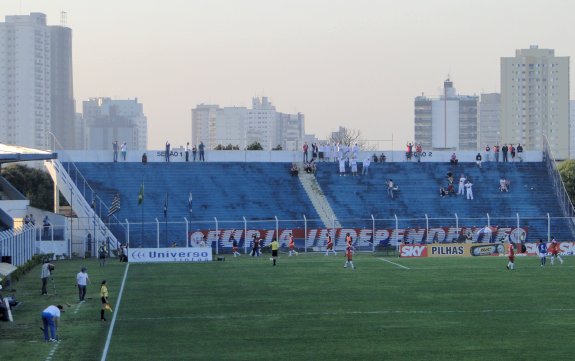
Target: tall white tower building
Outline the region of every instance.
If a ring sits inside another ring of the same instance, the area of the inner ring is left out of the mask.
[[[443,93],[439,98],[433,99],[423,96],[416,97],[414,101],[415,129],[415,136],[414,141],[421,144],[424,149],[477,150],[477,108],[478,96],[458,95],[451,80],[447,79],[444,83]]]
[[[501,57],[501,141],[505,143],[522,144],[526,150],[542,150],[544,139],[546,136],[554,156],[559,159],[568,159],[570,152],[569,97],[569,57],[556,57],[553,49],[540,49],[535,44],[528,49],[517,49],[515,57]]]
[[[49,132],[54,133],[64,148],[74,148],[74,103],[73,94],[71,29],[64,26],[46,26],[46,14],[32,13],[28,15],[6,16],[5,22],[0,23],[0,141],[13,144],[44,149],[49,146]]]

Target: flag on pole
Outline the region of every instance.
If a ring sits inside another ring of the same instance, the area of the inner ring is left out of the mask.
[[[192,213],[192,194],[190,191],[189,196],[188,202],[189,212]]]
[[[109,217],[118,212],[119,210],[120,212],[120,198],[119,194],[116,194],[113,199],[111,206],[108,213],[108,217]]]
[[[165,201],[164,206],[164,210],[163,208],[164,214],[164,218],[167,218],[168,204],[168,193],[166,193]]]
[[[138,198],[138,205],[141,205],[143,203],[144,197],[144,183],[142,182],[139,193]]]

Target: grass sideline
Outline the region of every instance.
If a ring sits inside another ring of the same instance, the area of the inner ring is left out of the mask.
[[[411,259],[384,258],[397,264],[381,261],[382,254],[359,254],[355,256],[356,270],[344,269],[342,255],[325,257],[321,254],[302,254],[296,257],[281,256],[277,267],[272,267],[268,255],[258,258],[242,257],[235,259],[227,256],[226,261],[201,264],[131,264],[108,355],[108,360],[371,360],[510,360],[573,359],[572,336],[575,330],[575,306],[572,301],[575,292],[572,286],[575,258],[566,257],[565,264],[540,269],[537,258],[518,257],[515,271],[505,270],[506,261],[504,257]],[[30,300],[14,313],[18,321],[11,327],[14,334],[5,342],[6,323],[0,324],[1,345],[0,356],[2,360],[45,360],[51,347],[42,343],[39,328],[39,312],[45,303],[39,294],[39,270],[34,269],[17,285],[19,298],[31,287]],[[63,315],[61,335],[62,340],[52,360],[100,360],[108,327],[98,321],[99,301],[95,298],[80,307],[77,315],[70,311]],[[90,261],[88,272],[92,280],[90,296],[96,293],[101,276],[108,279],[112,304],[118,296],[124,265],[115,262],[100,270],[96,261]],[[66,273],[58,283],[69,283],[70,291],[62,295],[75,301],[74,276],[83,263],[74,261],[57,263],[57,274]]]

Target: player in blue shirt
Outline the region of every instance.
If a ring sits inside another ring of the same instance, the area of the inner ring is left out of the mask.
[[[539,255],[541,264],[541,267],[545,267],[546,261],[547,250],[547,246],[546,243],[543,242],[543,240],[539,239],[538,250]]]

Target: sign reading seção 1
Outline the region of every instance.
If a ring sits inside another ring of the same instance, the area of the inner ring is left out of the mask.
[[[132,248],[128,250],[128,261],[136,263],[146,263],[169,262],[205,262],[212,261],[212,249],[209,247],[196,247],[194,248]]]

